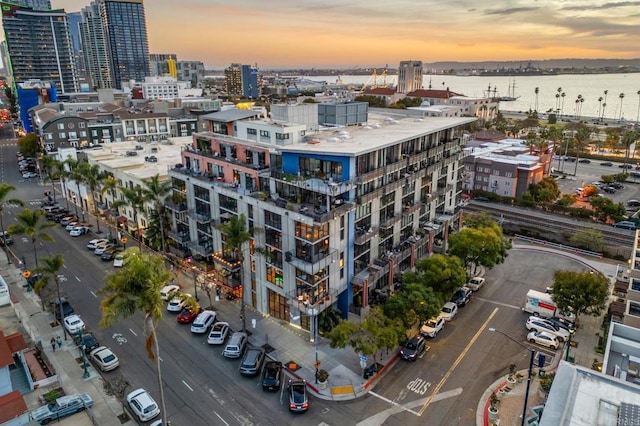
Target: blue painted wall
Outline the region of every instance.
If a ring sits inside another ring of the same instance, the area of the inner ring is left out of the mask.
[[[342,180],[346,181],[350,179],[351,158],[347,157],[332,155],[291,153],[283,153],[282,158],[283,172],[289,174],[297,174],[299,171],[299,158],[312,158],[327,161],[338,162],[342,163]]]

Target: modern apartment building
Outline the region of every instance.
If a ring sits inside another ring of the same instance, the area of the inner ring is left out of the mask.
[[[243,88],[242,81],[242,68],[241,64],[234,63],[229,67],[224,70],[225,81],[224,84],[224,90],[227,95],[233,95],[238,96],[242,95]]]
[[[173,53],[167,54],[155,54],[153,53],[149,55],[150,57],[150,76],[163,76],[170,75],[177,78],[176,67],[177,59],[177,55]]]
[[[459,225],[458,206],[462,189],[462,161],[465,129],[475,118],[432,118],[419,121],[395,111],[393,115],[369,113],[367,124],[307,133],[302,125],[247,119],[233,122],[237,137],[210,132],[195,133],[192,142],[183,150],[181,162],[168,171],[173,184],[173,193],[167,204],[172,211],[171,250],[179,256],[193,256],[209,268],[205,282],[226,291],[239,293],[238,288],[245,286],[245,302],[259,311],[308,330],[312,327],[313,317],[331,306],[339,308],[344,317],[368,309],[370,298],[386,291],[403,271],[413,268],[417,260],[435,251],[445,251],[449,232]],[[215,227],[233,215],[243,215],[254,238],[242,248],[244,264],[233,261],[225,247],[224,237]]]
[[[50,0],[14,0],[10,2],[10,3],[27,7],[31,8],[35,10],[46,11],[52,9],[51,2]]]
[[[402,93],[409,93],[422,88],[423,71],[422,62],[420,61],[401,61],[398,70],[398,79],[397,92]]]
[[[2,21],[9,54],[9,63],[8,68],[15,84],[22,83],[32,80],[54,82],[59,92],[73,92],[78,90],[78,86],[66,12],[62,9],[42,11],[10,3],[0,3],[2,7]]]
[[[150,72],[148,39],[145,12],[143,0],[97,0],[100,7],[100,15],[110,61],[112,81],[113,87],[121,88],[123,82],[131,80],[142,81]]]
[[[191,87],[201,87],[202,83],[205,73],[205,68],[203,62],[199,61],[177,61],[177,68],[176,75],[179,81],[187,81],[191,82]]]
[[[100,4],[94,1],[88,6],[84,7],[81,11],[81,21],[79,24],[79,29],[83,55],[86,72],[92,89],[97,89],[114,88],[113,80],[107,40],[100,13]]]

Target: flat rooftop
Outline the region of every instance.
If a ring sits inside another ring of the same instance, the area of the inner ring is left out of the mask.
[[[312,153],[325,154],[335,154],[345,156],[356,156],[368,153],[412,139],[476,121],[476,117],[428,117],[420,118],[397,114],[380,114],[370,110],[367,123],[361,126],[337,127],[323,130],[307,135],[311,140],[305,143],[295,144],[279,147],[279,151],[286,152]]]

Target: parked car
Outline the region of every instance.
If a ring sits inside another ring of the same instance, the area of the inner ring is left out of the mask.
[[[470,289],[475,292],[479,290],[484,285],[485,281],[485,279],[481,277],[474,277],[467,283],[466,287]]]
[[[113,370],[119,366],[119,360],[115,354],[108,348],[104,346],[101,346],[92,351],[89,356],[92,361],[97,365],[100,370],[104,372]]]
[[[167,300],[170,293],[180,290],[180,287],[174,284],[170,284],[163,287],[160,291],[161,299],[163,300]]]
[[[78,220],[77,217],[76,217],[72,215],[67,215],[63,217],[62,217],[60,221],[59,222],[61,226],[66,227],[69,223],[74,222]]]
[[[248,338],[247,334],[243,332],[234,332],[231,336],[222,354],[225,358],[240,358],[243,354],[245,350]]]
[[[465,286],[460,288],[455,292],[450,301],[454,303],[459,307],[463,307],[470,302],[472,295],[472,290]]]
[[[95,250],[98,245],[107,244],[109,243],[109,240],[105,239],[93,239],[88,242],[86,247],[90,250]]]
[[[640,200],[639,200],[632,199],[627,201],[627,205],[633,207],[639,207],[640,205]]]
[[[425,337],[429,337],[432,338],[436,337],[437,333],[443,329],[445,324],[445,319],[439,316],[438,317],[432,318],[424,322],[420,330],[420,334]]]
[[[76,227],[81,226],[78,221],[72,221],[67,224],[65,228],[67,232],[73,231],[72,230]]]
[[[156,417],[160,414],[160,410],[157,404],[147,390],[140,388],[129,393],[126,398],[127,402],[131,409],[141,422],[146,422]]]
[[[551,318],[544,318],[544,321],[549,323],[555,326],[556,327],[562,328],[570,332],[575,331],[575,325],[566,319],[553,317]]]
[[[181,312],[186,304],[186,302],[178,296],[175,296],[167,305],[167,311],[172,312]]]
[[[67,395],[57,398],[55,402],[38,408],[30,413],[30,418],[42,425],[47,424],[51,422],[84,410],[92,406],[93,402],[92,398],[86,393],[79,394]]]
[[[443,307],[440,312],[440,316],[446,320],[444,321],[450,321],[454,318],[458,311],[458,307],[456,303],[451,302],[447,302]]]
[[[85,324],[77,314],[71,314],[73,315],[66,316],[63,321],[65,327],[69,334],[74,335],[80,331],[85,329]]]
[[[207,339],[207,343],[215,345],[224,343],[228,335],[229,331],[229,324],[226,322],[217,322],[212,327]]]
[[[591,162],[591,160],[587,159],[583,159],[585,158],[578,160],[579,163],[590,164]]]
[[[6,231],[2,232],[1,230],[0,233],[0,246],[10,245],[14,243],[14,240],[12,236]]]
[[[608,187],[604,187],[603,190],[604,192],[612,194],[616,193],[616,189],[612,186],[606,186]]]
[[[202,308],[198,306],[197,310],[192,310],[185,308],[179,313],[176,319],[177,322],[183,324],[189,324],[193,322],[196,318],[202,311]]]
[[[556,336],[543,331],[539,332],[533,331],[527,335],[527,339],[529,342],[552,348],[555,351],[559,346],[559,342]]]
[[[254,376],[259,373],[265,358],[265,353],[264,349],[260,348],[249,348],[245,353],[240,365],[240,374],[246,376]]]
[[[281,386],[282,370],[282,363],[277,361],[270,361],[265,363],[263,370],[262,377],[262,386],[263,390],[275,391],[279,390]]]
[[[53,311],[55,316],[58,321],[62,321],[63,318],[68,316],[74,314],[74,309],[66,299],[62,297],[62,298],[58,299],[58,297],[49,303],[53,306]]]
[[[37,177],[39,175],[35,172],[31,171],[27,171],[23,173],[22,174],[22,178],[25,179],[29,179]]]
[[[622,183],[618,182],[614,182],[609,184],[616,189],[623,189],[624,187],[624,185]]]
[[[556,336],[558,341],[563,342],[568,339],[570,334],[569,331],[563,328],[557,327],[550,323],[536,316],[531,316],[527,319],[526,326],[527,330],[534,331],[543,331]]]
[[[600,166],[612,167],[613,165],[613,163],[611,162],[603,162],[599,164],[601,165]]]
[[[113,260],[113,266],[116,267],[122,267],[124,264],[124,255],[120,253],[117,253]]]
[[[70,236],[74,237],[77,236],[83,235],[88,232],[89,229],[87,227],[83,226],[75,226],[70,232]]]
[[[289,397],[289,410],[292,412],[304,412],[308,410],[309,406],[309,402],[306,391],[306,382],[302,380],[294,380],[296,381],[289,380],[287,388]]]
[[[117,247],[113,244],[110,243],[106,244],[99,245],[95,248],[94,253],[95,255],[99,255],[100,257],[106,250]]]
[[[490,202],[490,199],[486,197],[482,196],[477,196],[473,198],[473,200],[481,202]]]
[[[418,335],[404,341],[401,349],[399,354],[402,359],[410,361],[414,361],[426,351],[426,344],[424,338]]]
[[[207,333],[210,327],[214,322],[216,318],[216,312],[211,310],[204,310],[197,316],[191,325],[191,333],[202,334]]]
[[[621,229],[631,230],[635,230],[637,227],[635,223],[630,221],[621,221],[614,224],[613,227]]]
[[[120,249],[116,247],[112,247],[107,249],[102,253],[101,258],[104,261],[110,261],[114,259],[117,254],[121,252],[121,250]]]
[[[100,345],[97,339],[90,333],[83,333],[82,336],[82,346],[86,354],[88,354],[92,351],[100,346]]]

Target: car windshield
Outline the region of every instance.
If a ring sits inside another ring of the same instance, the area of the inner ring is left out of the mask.
[[[304,391],[304,385],[302,384],[295,384],[291,386],[293,399],[295,403],[303,403],[305,398]]]
[[[155,410],[156,410],[157,406],[155,404],[151,404],[144,409],[144,413],[149,413]]]
[[[433,328],[435,328],[437,324],[435,320],[430,320],[427,322],[427,326]]]
[[[413,342],[408,342],[405,347],[408,349],[412,350],[416,349],[416,344]]]
[[[442,312],[446,313],[450,313],[452,312],[452,308],[444,307],[442,310]]]

